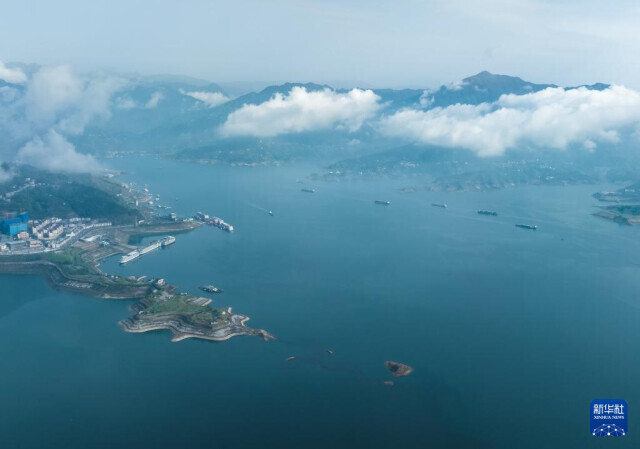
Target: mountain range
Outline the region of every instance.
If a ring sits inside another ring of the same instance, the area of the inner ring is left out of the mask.
[[[295,87],[304,88],[308,93],[326,90],[337,93],[347,93],[348,89],[334,89],[330,86],[312,83],[288,83],[268,87],[233,98],[218,84],[186,78],[156,77],[134,79],[127,88],[116,96],[110,120],[93,122],[84,134],[75,139],[76,146],[85,151],[93,152],[114,151],[143,151],[173,155],[186,159],[205,159],[251,163],[311,157],[320,158],[371,154],[398,145],[393,139],[381,138],[366,122],[356,133],[339,129],[319,132],[305,132],[264,138],[247,136],[221,138],[219,129],[230,114],[246,105],[259,105],[272,99],[277,94],[285,96]],[[371,89],[380,98],[381,114],[390,114],[404,108],[414,108],[425,110],[453,105],[458,103],[473,105],[496,101],[501,95],[510,94],[521,95],[539,91],[556,85],[530,83],[517,77],[497,75],[484,71],[452,85],[442,86],[437,89]],[[190,95],[195,92],[206,94],[219,94],[228,100],[212,106]],[[606,89],[608,85],[598,83],[585,88],[597,90]],[[358,148],[354,148],[353,142],[359,142]],[[154,98],[158,99],[156,104],[150,104]]]
[[[223,85],[189,77],[168,75],[156,76],[118,75],[124,81],[110,99],[109,115],[93,117],[82,132],[66,136],[79,152],[96,154],[141,153],[207,163],[258,164],[284,163],[300,160],[320,162],[328,171],[317,175],[329,179],[351,175],[427,175],[442,189],[492,188],[534,182],[587,182],[591,180],[635,180],[635,172],[640,165],[635,151],[616,140],[617,152],[609,152],[606,140],[594,151],[589,140],[584,141],[588,151],[573,144],[563,151],[541,148],[531,151],[524,145],[490,158],[477,157],[477,153],[454,144],[422,143],[407,136],[390,135],[380,132],[381,120],[408,111],[411,117],[420,119],[429,114],[446,122],[457,118],[446,116],[438,118],[442,111],[461,109],[465,115],[496,110],[498,102],[510,101],[508,95],[519,100],[557,85],[528,82],[518,77],[494,74],[484,71],[459,81],[433,89],[371,89],[368,95],[363,88],[355,95],[352,90],[313,83],[286,83],[236,95],[247,90],[241,86],[229,84],[231,91],[226,90]],[[317,95],[316,100],[327,103],[338,120],[320,128],[307,127],[297,116],[306,114],[322,122],[321,113],[304,103],[287,105],[293,92]],[[224,134],[223,129],[232,116],[247,114],[259,121],[266,112],[276,115],[274,119],[254,132]],[[0,81],[0,107],[4,96],[14,91],[23,96],[26,86]],[[582,88],[578,93],[606,90],[609,84],[596,84],[563,88],[563,93]],[[19,65],[30,78],[38,69],[37,65]],[[271,132],[271,126],[291,126],[282,132]],[[288,116],[278,116],[288,106]],[[352,122],[349,114],[360,117]],[[465,132],[478,132],[472,128]]]

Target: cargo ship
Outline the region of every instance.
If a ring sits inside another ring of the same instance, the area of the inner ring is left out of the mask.
[[[168,236],[162,240],[162,247],[164,248],[171,245],[175,243],[176,239],[172,236]]]
[[[519,228],[531,230],[537,230],[537,225],[519,224],[514,225]]]
[[[375,200],[374,203],[380,205],[390,205],[390,201],[380,200]]]
[[[493,211],[482,210],[478,210],[477,213],[481,215],[497,216],[498,215],[497,212]]]
[[[138,250],[134,250],[123,256],[121,258],[119,263],[121,264],[125,264],[133,260],[138,258],[140,256],[140,252]]]
[[[222,290],[212,285],[207,285],[199,287],[201,290],[208,293],[222,293]]]
[[[437,207],[443,208],[447,208],[448,207],[447,204],[443,203],[432,203],[432,206]]]
[[[302,188],[301,190],[302,192],[311,193],[315,193],[315,189]]]
[[[162,243],[160,240],[157,240],[152,242],[148,245],[138,250],[140,256],[144,255],[152,251],[161,247]]]

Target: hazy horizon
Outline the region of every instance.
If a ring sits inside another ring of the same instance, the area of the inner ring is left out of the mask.
[[[285,0],[265,2],[251,1],[242,5],[198,0],[179,5],[163,1],[151,9],[143,3],[130,4],[117,0],[107,5],[64,0],[53,4],[38,1],[36,6],[13,2],[4,6],[4,20],[0,19],[0,60],[34,62],[46,65],[71,64],[83,71],[101,69],[143,74],[180,74],[222,83],[247,82],[309,81],[331,84],[336,82],[371,87],[433,87],[466,77],[483,70],[518,76],[531,82],[570,85],[603,82],[640,87],[635,59],[629,57],[640,50],[635,28],[640,11],[636,4],[626,1],[601,7],[594,1],[577,3],[572,0],[553,2],[537,0],[472,2],[435,0],[424,2],[405,0],[390,5],[381,1],[322,2]],[[18,38],[21,46],[13,45]]]

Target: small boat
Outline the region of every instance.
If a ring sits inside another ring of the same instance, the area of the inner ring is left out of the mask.
[[[268,212],[270,216],[273,216],[273,214],[274,216],[273,211],[270,211]]]
[[[390,205],[390,201],[382,200],[375,200],[374,203],[380,205]]]
[[[481,215],[496,216],[498,215],[498,213],[494,211],[482,210],[478,210],[477,213]]]
[[[176,239],[172,236],[168,236],[162,240],[162,247],[165,248],[175,243]]]
[[[311,193],[315,193],[315,189],[302,188],[301,190],[302,192]]]
[[[290,356],[286,358],[285,361],[291,361],[295,359],[297,357],[293,356]]]
[[[447,204],[443,203],[432,203],[432,206],[437,207],[443,208],[447,208],[448,207]]]
[[[326,349],[326,353],[330,355],[333,355],[334,353],[332,350],[328,349]]]
[[[201,290],[206,292],[209,293],[222,293],[222,290],[218,288],[213,285],[207,285],[199,287]]]
[[[519,228],[531,230],[537,230],[537,225],[519,224],[514,225]]]

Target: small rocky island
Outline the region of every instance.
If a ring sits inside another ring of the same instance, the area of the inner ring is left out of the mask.
[[[406,376],[410,374],[414,371],[413,367],[402,363],[391,361],[385,361],[385,365],[392,375],[396,377]]]

